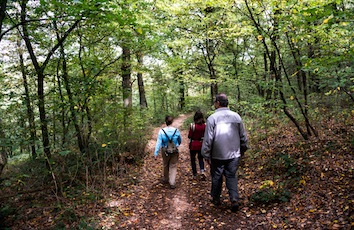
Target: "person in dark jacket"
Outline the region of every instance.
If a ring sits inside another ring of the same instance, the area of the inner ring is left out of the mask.
[[[238,202],[239,198],[238,189],[237,171],[240,159],[248,148],[247,145],[248,140],[245,128],[241,117],[235,112],[231,111],[228,107],[228,97],[224,94],[217,94],[213,105],[216,109],[215,113],[209,116],[206,123],[206,128],[202,145],[202,154],[206,161],[211,167],[212,186],[211,191],[212,201],[216,206],[221,205],[221,201],[220,198],[222,190],[223,176],[225,176],[227,189],[229,193],[229,197],[231,204],[231,209],[234,213],[238,210],[239,206]]]
[[[196,157],[197,155],[198,159],[200,172],[203,176],[205,171],[204,166],[204,159],[202,155],[201,156],[201,151],[202,143],[206,125],[205,126],[205,121],[203,113],[200,111],[196,111],[194,117],[194,122],[190,124],[190,126],[189,130],[188,137],[190,140],[189,148],[190,150],[190,157],[193,176],[195,177],[197,176]]]

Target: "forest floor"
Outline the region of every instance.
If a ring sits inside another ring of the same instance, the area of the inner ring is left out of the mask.
[[[240,211],[231,213],[227,191],[223,183],[222,207],[215,207],[210,201],[210,183],[209,165],[206,166],[206,177],[192,178],[188,146],[187,130],[183,129],[182,124],[189,115],[181,115],[175,119],[173,126],[180,128],[183,141],[181,146],[176,185],[176,189],[171,189],[168,185],[160,183],[162,172],[162,160],[160,155],[157,160],[153,156],[158,132],[164,125],[154,128],[145,150],[147,154],[141,167],[136,167],[133,171],[116,180],[122,181],[121,188],[103,197],[99,201],[71,206],[75,215],[70,215],[67,207],[65,213],[53,209],[51,205],[57,201],[52,197],[37,197],[41,195],[38,191],[35,196],[29,195],[6,202],[19,206],[17,213],[4,219],[7,224],[1,225],[5,229],[165,229],[349,229],[354,229],[354,213],[353,206],[354,198],[353,175],[354,166],[353,151],[354,123],[338,125],[333,123],[314,141],[299,141],[299,137],[295,130],[289,127],[280,129],[273,133],[268,130],[257,130],[259,136],[264,132],[264,138],[253,143],[250,135],[251,149],[242,161],[239,172]],[[60,212],[62,227],[56,223]],[[0,191],[0,201],[2,202],[5,194]],[[73,221],[67,220],[72,216],[76,216]],[[86,217],[84,221],[77,216]]]

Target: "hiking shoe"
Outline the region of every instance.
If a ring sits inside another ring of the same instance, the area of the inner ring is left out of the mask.
[[[161,178],[160,181],[161,184],[168,184],[169,183],[167,179],[163,178]]]
[[[220,206],[221,204],[221,203],[220,199],[212,199],[212,204],[214,204],[216,206]]]
[[[237,212],[239,209],[239,205],[237,201],[233,201],[231,205],[231,211],[233,212]]]
[[[171,189],[175,189],[176,187],[176,185],[170,185],[170,186]]]
[[[205,181],[206,179],[206,175],[203,173],[201,173],[200,176],[200,180]]]

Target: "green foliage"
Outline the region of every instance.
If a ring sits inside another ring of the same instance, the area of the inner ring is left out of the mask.
[[[259,205],[268,205],[283,202],[287,202],[289,201],[291,197],[291,193],[290,191],[286,189],[278,188],[267,187],[259,190],[252,194],[251,194],[250,198],[251,202],[252,202]]]
[[[229,105],[230,109],[238,112],[241,116],[245,116],[251,118],[257,118],[259,119],[261,117],[268,118],[270,110],[267,106],[267,101],[260,97],[253,97],[252,100],[243,100],[238,102],[234,100],[233,99],[229,100]]]
[[[2,224],[5,224],[5,221],[8,216],[16,215],[16,208],[8,205],[0,205],[0,228],[5,230],[7,229],[11,229],[11,227],[7,228],[8,227]]]
[[[276,182],[270,181],[264,181],[260,187],[261,188],[250,196],[250,200],[256,204],[263,204],[267,205],[282,202],[288,202],[291,196],[291,189],[298,185],[299,179],[303,173],[304,165],[299,165],[296,159],[289,154],[280,152],[268,157],[268,159],[263,169],[264,173],[270,175],[277,180]]]
[[[93,223],[87,223],[87,220],[81,220],[79,224],[78,229],[83,230],[93,230],[97,229],[97,225],[96,227],[97,224]]]
[[[190,96],[186,97],[185,104],[185,111],[187,112],[191,112],[193,113],[198,110],[203,111],[201,112],[206,113],[204,112],[210,109],[209,103],[210,105],[210,99],[208,95],[207,94],[203,94],[203,95],[194,96]]]
[[[70,208],[66,208],[62,213],[61,215],[61,219],[62,219],[69,222],[70,223],[76,222],[79,218],[77,214],[76,214],[74,209]]]
[[[27,153],[24,154],[16,155],[10,158],[9,157],[8,164],[18,165],[17,164],[23,163],[30,159],[30,155]]]
[[[296,159],[294,159],[290,154],[282,153],[284,152],[280,152],[278,153],[277,153],[273,156],[271,156],[266,165],[265,170],[268,171],[268,170],[272,172],[276,175],[282,176],[284,178],[289,178],[289,179],[293,178],[298,178],[301,174],[303,169],[302,166],[297,163]]]

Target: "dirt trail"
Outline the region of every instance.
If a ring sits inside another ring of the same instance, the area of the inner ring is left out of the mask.
[[[187,115],[181,115],[174,120],[172,126],[180,129],[182,138],[182,143],[179,148],[180,152],[179,163],[176,182],[177,188],[174,190],[169,190],[168,186],[163,185],[158,181],[162,175],[162,160],[160,154],[158,159],[153,158],[153,151],[154,153],[158,133],[161,128],[165,127],[165,125],[154,129],[153,134],[147,145],[146,151],[150,153],[145,162],[143,173],[145,174],[144,178],[149,177],[153,179],[147,183],[142,182],[148,187],[152,185],[159,188],[164,189],[166,193],[170,193],[169,196],[156,196],[160,199],[167,199],[162,204],[167,206],[163,213],[159,212],[156,214],[161,216],[157,221],[152,222],[152,229],[178,229],[182,227],[181,219],[184,213],[191,208],[190,204],[188,202],[188,198],[185,190],[181,189],[181,187],[187,179],[189,162],[188,136],[188,130],[182,130],[181,128],[185,119],[187,118]],[[156,190],[152,189],[151,200],[148,202],[151,202],[157,194],[153,194]],[[159,192],[158,188],[157,192]]]
[[[179,148],[180,152],[176,183],[176,189],[170,189],[170,187],[159,182],[162,176],[162,159],[160,155],[157,160],[152,156],[155,148],[158,131],[166,125],[163,125],[154,129],[146,147],[146,152],[149,153],[145,160],[144,166],[140,170],[139,181],[125,193],[120,194],[120,197],[112,196],[109,206],[118,208],[125,218],[120,215],[116,217],[106,217],[104,221],[106,227],[113,229],[117,228],[138,229],[184,229],[183,225],[186,220],[187,213],[191,211],[195,208],[190,201],[191,191],[191,186],[196,185],[199,181],[192,180],[188,144],[188,130],[182,130],[181,127],[188,115],[182,115],[174,119],[172,126],[180,129],[182,138],[182,143]],[[107,223],[111,223],[111,226],[107,226]],[[200,183],[207,183],[205,180]]]
[[[254,221],[248,222],[246,215],[247,208],[241,212],[235,214],[230,211],[227,192],[224,188],[221,196],[224,197],[222,206],[217,208],[212,205],[210,201],[210,183],[209,165],[205,165],[206,173],[206,178],[193,178],[191,171],[187,134],[188,130],[183,130],[182,125],[186,118],[192,115],[181,115],[174,120],[173,126],[180,129],[182,137],[182,143],[179,149],[180,151],[176,182],[176,189],[170,189],[169,185],[159,183],[162,176],[162,160],[161,156],[155,160],[153,154],[159,129],[166,126],[156,127],[152,132],[146,148],[147,155],[145,159],[143,167],[137,169],[140,175],[135,178],[135,183],[128,183],[125,190],[113,195],[106,205],[111,212],[111,216],[104,212],[101,217],[101,226],[105,229],[151,229],[155,230],[178,229],[254,229]],[[243,194],[241,185],[241,195]]]

